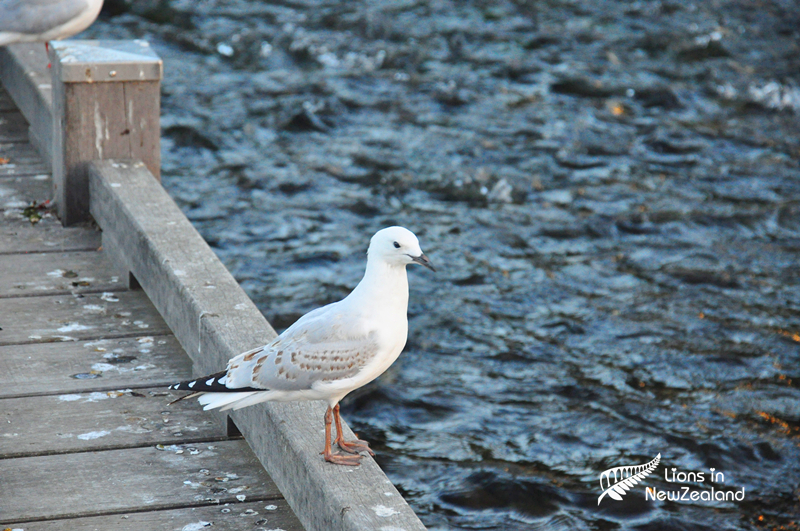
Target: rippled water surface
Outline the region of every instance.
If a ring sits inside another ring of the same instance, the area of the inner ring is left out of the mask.
[[[202,0],[140,1],[107,0],[104,15],[87,34],[94,38],[148,38],[166,63],[163,90],[163,184],[276,328],[283,329],[306,311],[348,294],[363,272],[367,240],[378,228],[399,223],[414,230],[440,271],[411,270],[410,334],[406,352],[381,380],[347,399],[346,418],[377,450],[378,460],[427,525],[439,529],[797,529],[800,521],[800,134],[800,7],[793,1],[458,1]],[[675,491],[663,471],[722,471],[725,482],[687,483],[695,490],[745,490],[745,501],[645,501],[644,486]],[[659,469],[622,499],[598,502],[600,473],[611,467],[646,463],[661,453]]]

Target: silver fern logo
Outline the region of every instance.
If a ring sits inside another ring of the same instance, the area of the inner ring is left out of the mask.
[[[598,506],[606,495],[615,500],[622,501],[622,497],[634,486],[641,481],[655,470],[661,458],[660,453],[649,463],[639,465],[615,467],[604,471],[600,474],[600,487],[603,492],[598,499]],[[613,475],[613,485],[611,481]]]

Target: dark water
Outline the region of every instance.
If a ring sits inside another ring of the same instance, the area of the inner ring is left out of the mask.
[[[346,418],[378,451],[378,460],[428,526],[439,529],[797,529],[800,524],[800,145],[800,7],[794,1],[372,1],[107,1],[104,16],[89,32],[92,38],[148,38],[165,61],[163,92],[163,178],[165,186],[276,328],[283,329],[307,310],[343,297],[362,276],[367,238],[380,227],[399,223],[414,230],[441,272],[411,271],[410,336],[406,352],[381,380],[346,401]],[[622,499],[598,502],[600,473],[615,466],[645,464],[661,453],[659,469]],[[645,486],[672,492],[684,484],[695,491],[746,489],[744,501],[645,501]],[[670,471],[704,473],[707,481],[675,484],[663,478]],[[724,482],[710,483],[709,468],[724,473]]]

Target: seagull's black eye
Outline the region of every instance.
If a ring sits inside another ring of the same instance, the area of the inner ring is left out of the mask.
[[[396,241],[394,242],[393,243],[394,247],[399,249],[402,246]]]

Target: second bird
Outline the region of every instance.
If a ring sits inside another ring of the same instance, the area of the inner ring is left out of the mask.
[[[45,42],[67,38],[83,31],[95,21],[103,4],[103,0],[0,0],[0,46],[22,42]]]

